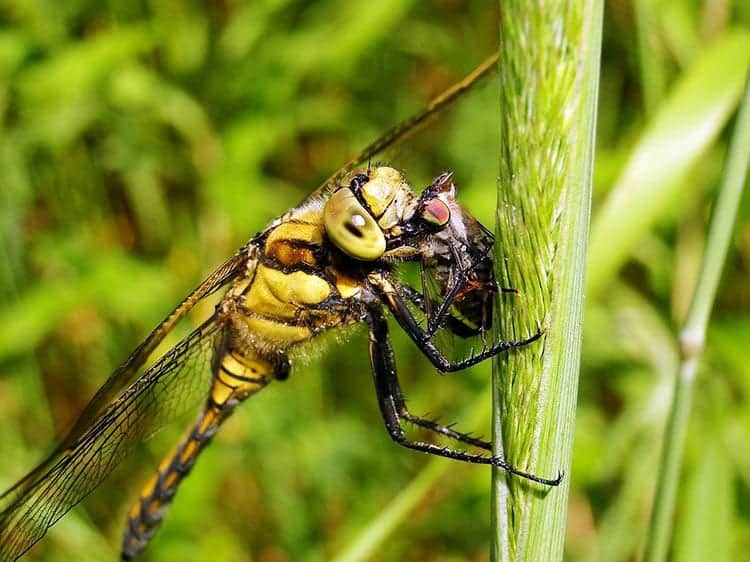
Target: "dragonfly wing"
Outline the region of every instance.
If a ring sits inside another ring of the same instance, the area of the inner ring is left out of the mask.
[[[141,366],[145,363],[149,356],[181,319],[202,299],[212,294],[233,279],[242,271],[248,260],[247,252],[243,248],[215,270],[195,289],[158,325],[152,331],[119,368],[113,372],[104,384],[89,402],[73,427],[60,444],[57,450],[62,450],[78,439],[87,429],[92,421],[114,398],[119,392],[132,382]]]
[[[213,293],[236,277],[247,266],[248,260],[247,250],[243,248],[215,270],[195,289],[152,331],[119,368],[115,370],[86,406],[74,425],[47,460],[42,463],[0,496],[0,510],[9,503],[6,496],[15,497],[22,495],[26,486],[37,479],[49,466],[50,461],[82,437],[96,418],[115,398],[121,391],[133,382],[139,370],[154,350],[175,326],[199,301]]]
[[[434,116],[438,114],[466,93],[476,84],[496,70],[500,53],[496,52],[488,57],[460,81],[451,86],[432,99],[428,105],[389,129],[376,140],[369,144],[354,157],[328,177],[310,196],[316,196],[335,186],[357,166],[375,156],[387,148],[396,146],[411,136],[427,123]]]
[[[84,432],[65,448],[57,450],[18,486],[5,493],[0,499],[0,561],[16,560],[44,535],[47,529],[87,495],[110,473],[130,450],[161,427],[195,408],[200,398],[205,398],[210,386],[211,374],[210,365],[215,334],[222,328],[214,316],[173,347],[110,403]]]

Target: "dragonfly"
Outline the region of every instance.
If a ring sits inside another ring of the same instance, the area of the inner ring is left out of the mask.
[[[272,382],[289,377],[295,351],[323,332],[363,322],[368,330],[369,357],[377,400],[387,432],[395,442],[413,450],[466,462],[491,465],[544,486],[557,486],[563,477],[545,478],[520,470],[492,452],[491,443],[409,412],[401,389],[386,317],[387,310],[439,372],[460,371],[510,349],[527,346],[541,338],[540,330],[521,340],[488,342],[495,296],[500,291],[493,272],[493,234],[460,205],[452,173],[442,173],[418,194],[400,171],[388,166],[371,166],[372,157],[404,140],[493,71],[498,55],[493,55],[415,114],[395,126],[345,164],[297,206],[276,219],[215,270],[152,331],[94,395],[68,434],[45,460],[0,496],[0,561],[16,560],[42,538],[48,529],[95,488],[133,448],[165,424],[180,418],[193,394],[203,395],[203,405],[195,421],[143,488],[127,516],[121,551],[123,561],[138,557],[159,528],[179,486],[221,426],[237,406]],[[147,366],[151,353],[198,302],[227,287],[211,316],[157,360]],[[446,353],[439,340],[446,333],[461,339],[478,338],[481,347],[458,360]],[[406,423],[461,445],[457,449],[406,437]],[[397,274],[398,264],[417,263],[422,283],[409,284]]]

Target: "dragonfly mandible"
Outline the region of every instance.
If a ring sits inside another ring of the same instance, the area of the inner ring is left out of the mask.
[[[395,442],[417,451],[473,463],[492,465],[546,486],[557,486],[563,477],[543,478],[517,469],[499,457],[408,439],[403,428],[404,421],[481,451],[492,451],[489,443],[409,412],[401,390],[384,310],[390,311],[399,325],[440,372],[459,371],[506,350],[527,345],[540,338],[540,331],[520,340],[487,343],[486,336],[492,322],[493,299],[498,290],[493,271],[493,235],[458,203],[452,173],[443,173],[418,194],[399,171],[388,166],[356,167],[401,141],[492,71],[498,59],[495,54],[421,111],[390,130],[335,173],[300,204],[272,222],[204,280],[145,339],[97,392],[67,436],[48,458],[0,497],[0,561],[19,559],[63,515],[93,490],[132,448],[185,409],[184,396],[201,388],[205,400],[201,412],[175,449],[164,459],[129,512],[122,547],[124,561],[138,556],[159,527],[179,485],[222,424],[239,404],[271,383],[288,377],[295,349],[324,331],[364,322],[369,330],[369,354],[378,402],[387,431]],[[210,318],[142,372],[150,354],[195,304],[224,287],[229,286]],[[447,357],[433,339],[441,329],[461,338],[479,337],[484,345],[460,361]],[[418,262],[423,278],[421,288],[412,287],[394,274],[397,264]]]

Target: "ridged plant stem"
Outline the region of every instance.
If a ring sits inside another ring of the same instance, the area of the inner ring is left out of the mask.
[[[499,358],[495,365],[493,431],[496,451],[518,468],[547,478],[566,472],[559,488],[540,486],[501,471],[493,471],[493,514],[492,561],[553,561],[562,559],[573,439],[580,351],[585,261],[589,223],[603,5],[601,0],[564,0],[548,3],[501,0],[500,75],[501,132],[496,245],[499,283],[504,287],[516,289],[503,295],[498,314],[497,330],[504,339],[519,339],[542,329],[545,335],[537,342]]]

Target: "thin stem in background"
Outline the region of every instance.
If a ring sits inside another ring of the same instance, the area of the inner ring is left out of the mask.
[[[736,106],[739,99],[750,59],[750,34],[740,29],[733,29],[705,49],[672,86],[643,132],[606,199],[595,214],[591,230],[587,279],[587,297],[596,299],[604,292],[613,277],[655,226],[677,207],[696,195],[700,183],[688,181],[690,173],[716,140]]]
[[[655,501],[646,545],[645,558],[646,562],[660,562],[665,559],[671,539],[672,520],[694,385],[698,364],[704,348],[708,321],[723,267],[731,240],[738,207],[746,180],[750,161],[750,75],[746,84],[716,204],[713,214],[700,274],[687,319],[680,333],[681,363],[676,377],[674,397],[666,431]]]

